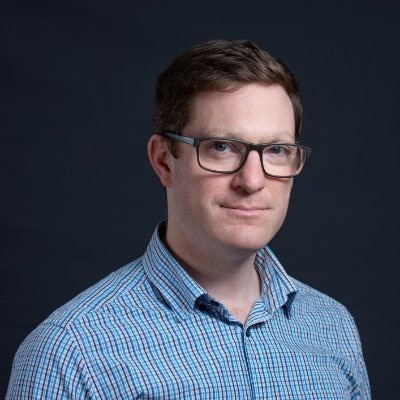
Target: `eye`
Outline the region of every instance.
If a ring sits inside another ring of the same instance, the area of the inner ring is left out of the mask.
[[[231,150],[231,146],[226,142],[220,142],[214,141],[216,142],[212,142],[210,146],[211,148],[218,152],[225,152]]]
[[[208,146],[210,150],[210,151],[214,151],[220,153],[236,153],[240,152],[240,150],[235,142],[227,141],[217,141],[213,140],[212,142],[211,140]]]
[[[287,146],[273,145],[274,146],[267,147],[265,150],[268,154],[273,155],[285,155],[289,153],[290,151],[288,147]]]
[[[200,155],[203,156],[216,158],[218,157],[219,159],[223,158],[225,159],[235,157],[233,158],[242,157],[246,150],[246,146],[241,143],[242,142],[222,139],[210,139],[202,142],[200,149]]]

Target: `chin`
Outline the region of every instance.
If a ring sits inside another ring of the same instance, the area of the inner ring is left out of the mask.
[[[235,231],[228,235],[227,239],[228,239],[227,243],[229,247],[233,250],[241,250],[247,252],[254,253],[263,248],[269,243],[273,236],[270,232],[266,232],[264,228],[255,233],[254,229],[248,229],[236,227]]]

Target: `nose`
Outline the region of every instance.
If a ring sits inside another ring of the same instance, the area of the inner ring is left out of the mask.
[[[264,174],[261,162],[260,156],[255,150],[250,151],[246,160],[244,164],[240,170],[234,175],[233,180],[233,184],[236,188],[240,188],[244,190],[249,193],[257,192],[265,187],[267,177]]]

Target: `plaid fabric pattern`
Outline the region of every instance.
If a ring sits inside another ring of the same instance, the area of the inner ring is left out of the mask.
[[[21,345],[15,357],[6,399],[263,399],[298,400],[370,399],[370,390],[359,338],[353,319],[342,305],[323,294],[289,277],[268,247],[259,251],[255,263],[262,280],[263,291],[244,326],[233,317],[224,306],[213,299],[194,281],[190,278],[165,248],[156,231],[144,256],[113,273],[56,311],[30,334]]]

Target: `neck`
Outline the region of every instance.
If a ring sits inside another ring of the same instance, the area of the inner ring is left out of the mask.
[[[220,251],[216,254],[208,249],[202,252],[198,247],[189,249],[186,242],[185,247],[175,245],[169,242],[167,234],[165,243],[173,255],[190,276],[205,289],[209,295],[224,305],[240,322],[244,323],[247,319],[252,307],[261,294],[261,286],[259,276],[254,266],[255,253],[236,253],[232,251]]]

